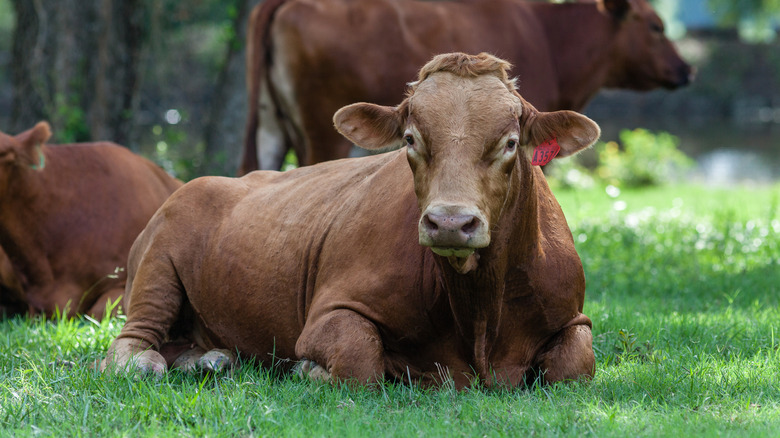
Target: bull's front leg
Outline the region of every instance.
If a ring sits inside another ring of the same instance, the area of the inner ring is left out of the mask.
[[[375,324],[356,312],[345,309],[338,309],[327,313],[318,318],[310,318],[296,344],[296,355],[302,360],[297,370],[308,378],[340,382],[352,381],[363,384],[381,381],[385,374],[383,345]]]
[[[581,314],[552,337],[537,355],[534,366],[532,367],[533,373],[530,378],[540,376],[544,383],[551,383],[570,380],[591,379],[595,374],[595,358],[592,346],[592,335],[590,319]]]

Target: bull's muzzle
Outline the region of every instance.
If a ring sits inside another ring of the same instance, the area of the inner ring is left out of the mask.
[[[487,222],[484,217],[477,209],[457,206],[436,206],[427,208],[419,222],[419,241],[421,245],[431,247],[434,252],[443,256],[465,257],[473,253],[475,249],[486,247],[490,242],[490,236],[488,230]]]

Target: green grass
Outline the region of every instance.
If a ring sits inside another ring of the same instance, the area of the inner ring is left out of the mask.
[[[227,376],[186,376],[173,372],[161,380],[102,375],[87,367],[102,354],[121,327],[122,319],[47,321],[17,318],[0,323],[0,436],[588,436],[777,436],[780,432],[780,248],[780,186],[715,190],[688,185],[628,191],[611,198],[602,188],[583,191],[564,191],[557,194],[571,224],[589,283],[584,311],[593,318],[597,375],[591,383],[509,390],[433,391],[389,383],[375,391],[332,387],[246,366]],[[74,368],[52,362],[59,360],[76,361]]]

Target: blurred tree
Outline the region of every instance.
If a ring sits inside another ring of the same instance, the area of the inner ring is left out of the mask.
[[[227,47],[211,100],[205,126],[204,138],[205,142],[205,172],[209,174],[234,174],[240,155],[247,109],[245,70],[246,58],[245,47],[248,19],[252,9],[261,0],[234,0],[230,12],[231,20],[229,27],[230,31],[227,40]]]
[[[60,0],[56,2],[41,0],[12,0],[17,19],[13,35],[11,69],[13,86],[12,109],[10,132],[19,132],[30,127],[39,120],[46,119],[53,125],[55,138],[61,141],[81,141],[93,139],[105,139],[125,144],[129,141],[139,82],[138,70],[140,51],[144,37],[142,0]]]

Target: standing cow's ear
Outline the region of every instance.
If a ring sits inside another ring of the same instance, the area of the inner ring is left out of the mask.
[[[600,11],[601,11],[610,15],[616,19],[621,20],[623,19],[631,8],[630,0],[600,0],[597,4]]]
[[[565,157],[576,153],[594,144],[600,136],[600,128],[596,123],[584,115],[572,111],[538,112],[532,108],[524,124],[524,144],[534,148],[555,137],[560,148],[556,158]]]
[[[344,136],[358,146],[368,150],[374,150],[391,147],[396,147],[400,145],[402,132],[403,120],[401,106],[397,108],[366,103],[356,103],[342,108],[336,112],[333,119],[336,129]]]

